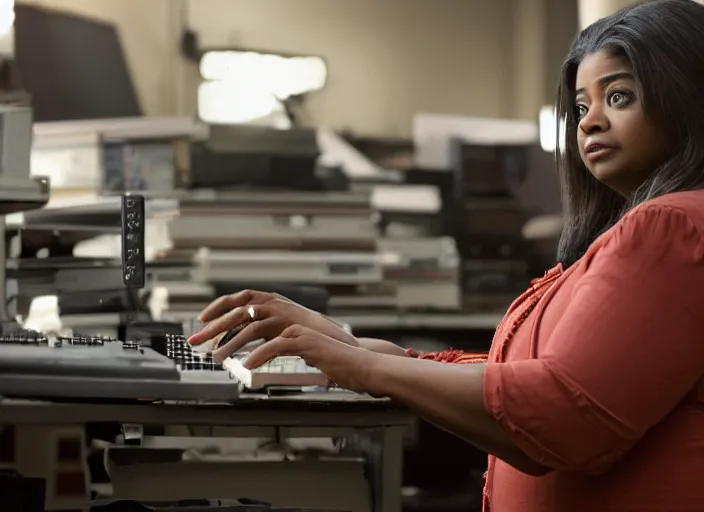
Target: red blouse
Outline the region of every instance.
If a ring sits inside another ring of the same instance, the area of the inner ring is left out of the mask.
[[[565,272],[557,266],[513,304],[496,333],[485,375],[485,404],[488,411],[530,458],[553,470],[548,475],[533,478],[490,456],[485,494],[487,511],[499,512],[704,512],[704,332],[699,328],[704,321],[704,190],[667,195],[639,206],[592,244],[585,256]]]

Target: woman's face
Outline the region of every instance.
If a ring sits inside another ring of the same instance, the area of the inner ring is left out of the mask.
[[[576,94],[575,98],[578,122],[577,138],[580,155],[586,167],[597,179],[624,196],[630,195],[666,157],[666,142],[644,113],[635,78],[631,67],[626,59],[614,56],[606,52],[597,52],[586,56],[578,67],[576,78]]]

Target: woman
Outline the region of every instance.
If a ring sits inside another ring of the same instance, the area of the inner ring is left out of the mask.
[[[704,7],[690,0],[660,0],[628,8],[587,28],[578,36],[563,67],[558,92],[558,118],[566,120],[566,146],[559,151],[559,170],[564,191],[566,225],[559,247],[559,264],[516,300],[499,327],[487,362],[452,352],[419,356],[380,340],[355,339],[326,318],[282,298],[254,291],[216,300],[201,315],[208,325],[191,339],[195,345],[251,318],[255,320],[215,355],[222,359],[253,338],[271,339],[253,352],[247,364],[252,368],[277,355],[300,355],[343,387],[397,400],[491,454],[485,494],[485,505],[494,512],[656,512],[704,510],[704,244]]]

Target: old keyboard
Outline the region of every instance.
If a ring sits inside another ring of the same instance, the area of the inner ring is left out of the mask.
[[[64,337],[47,335],[33,331],[20,331],[9,335],[0,336],[0,373],[5,374],[11,373],[45,375],[53,375],[122,378],[168,380],[179,380],[179,374],[173,363],[163,356],[149,349],[142,348],[138,343],[120,342],[111,338],[95,336],[78,336]]]
[[[219,379],[215,381],[197,376],[209,372],[193,372],[185,379],[176,362],[169,358],[137,343],[119,341],[112,338],[92,336],[54,336],[26,330],[0,336],[0,395],[11,396],[173,400],[204,400],[229,401],[237,398],[239,394],[238,386],[229,379]]]
[[[185,337],[180,335],[167,335],[167,357],[174,361],[182,372],[200,372],[207,371],[225,373],[239,381],[243,388],[253,390],[278,387],[282,388],[327,387],[329,383],[328,378],[318,370],[307,365],[304,360],[299,357],[278,357],[253,370],[246,369],[243,364],[249,353],[237,353],[222,365],[214,361],[211,354],[194,351],[187,342]]]

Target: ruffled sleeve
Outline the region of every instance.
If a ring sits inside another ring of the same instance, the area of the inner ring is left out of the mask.
[[[488,354],[484,353],[472,353],[453,349],[437,352],[420,353],[412,349],[406,349],[406,357],[430,360],[447,363],[459,364],[486,363],[488,359]]]

